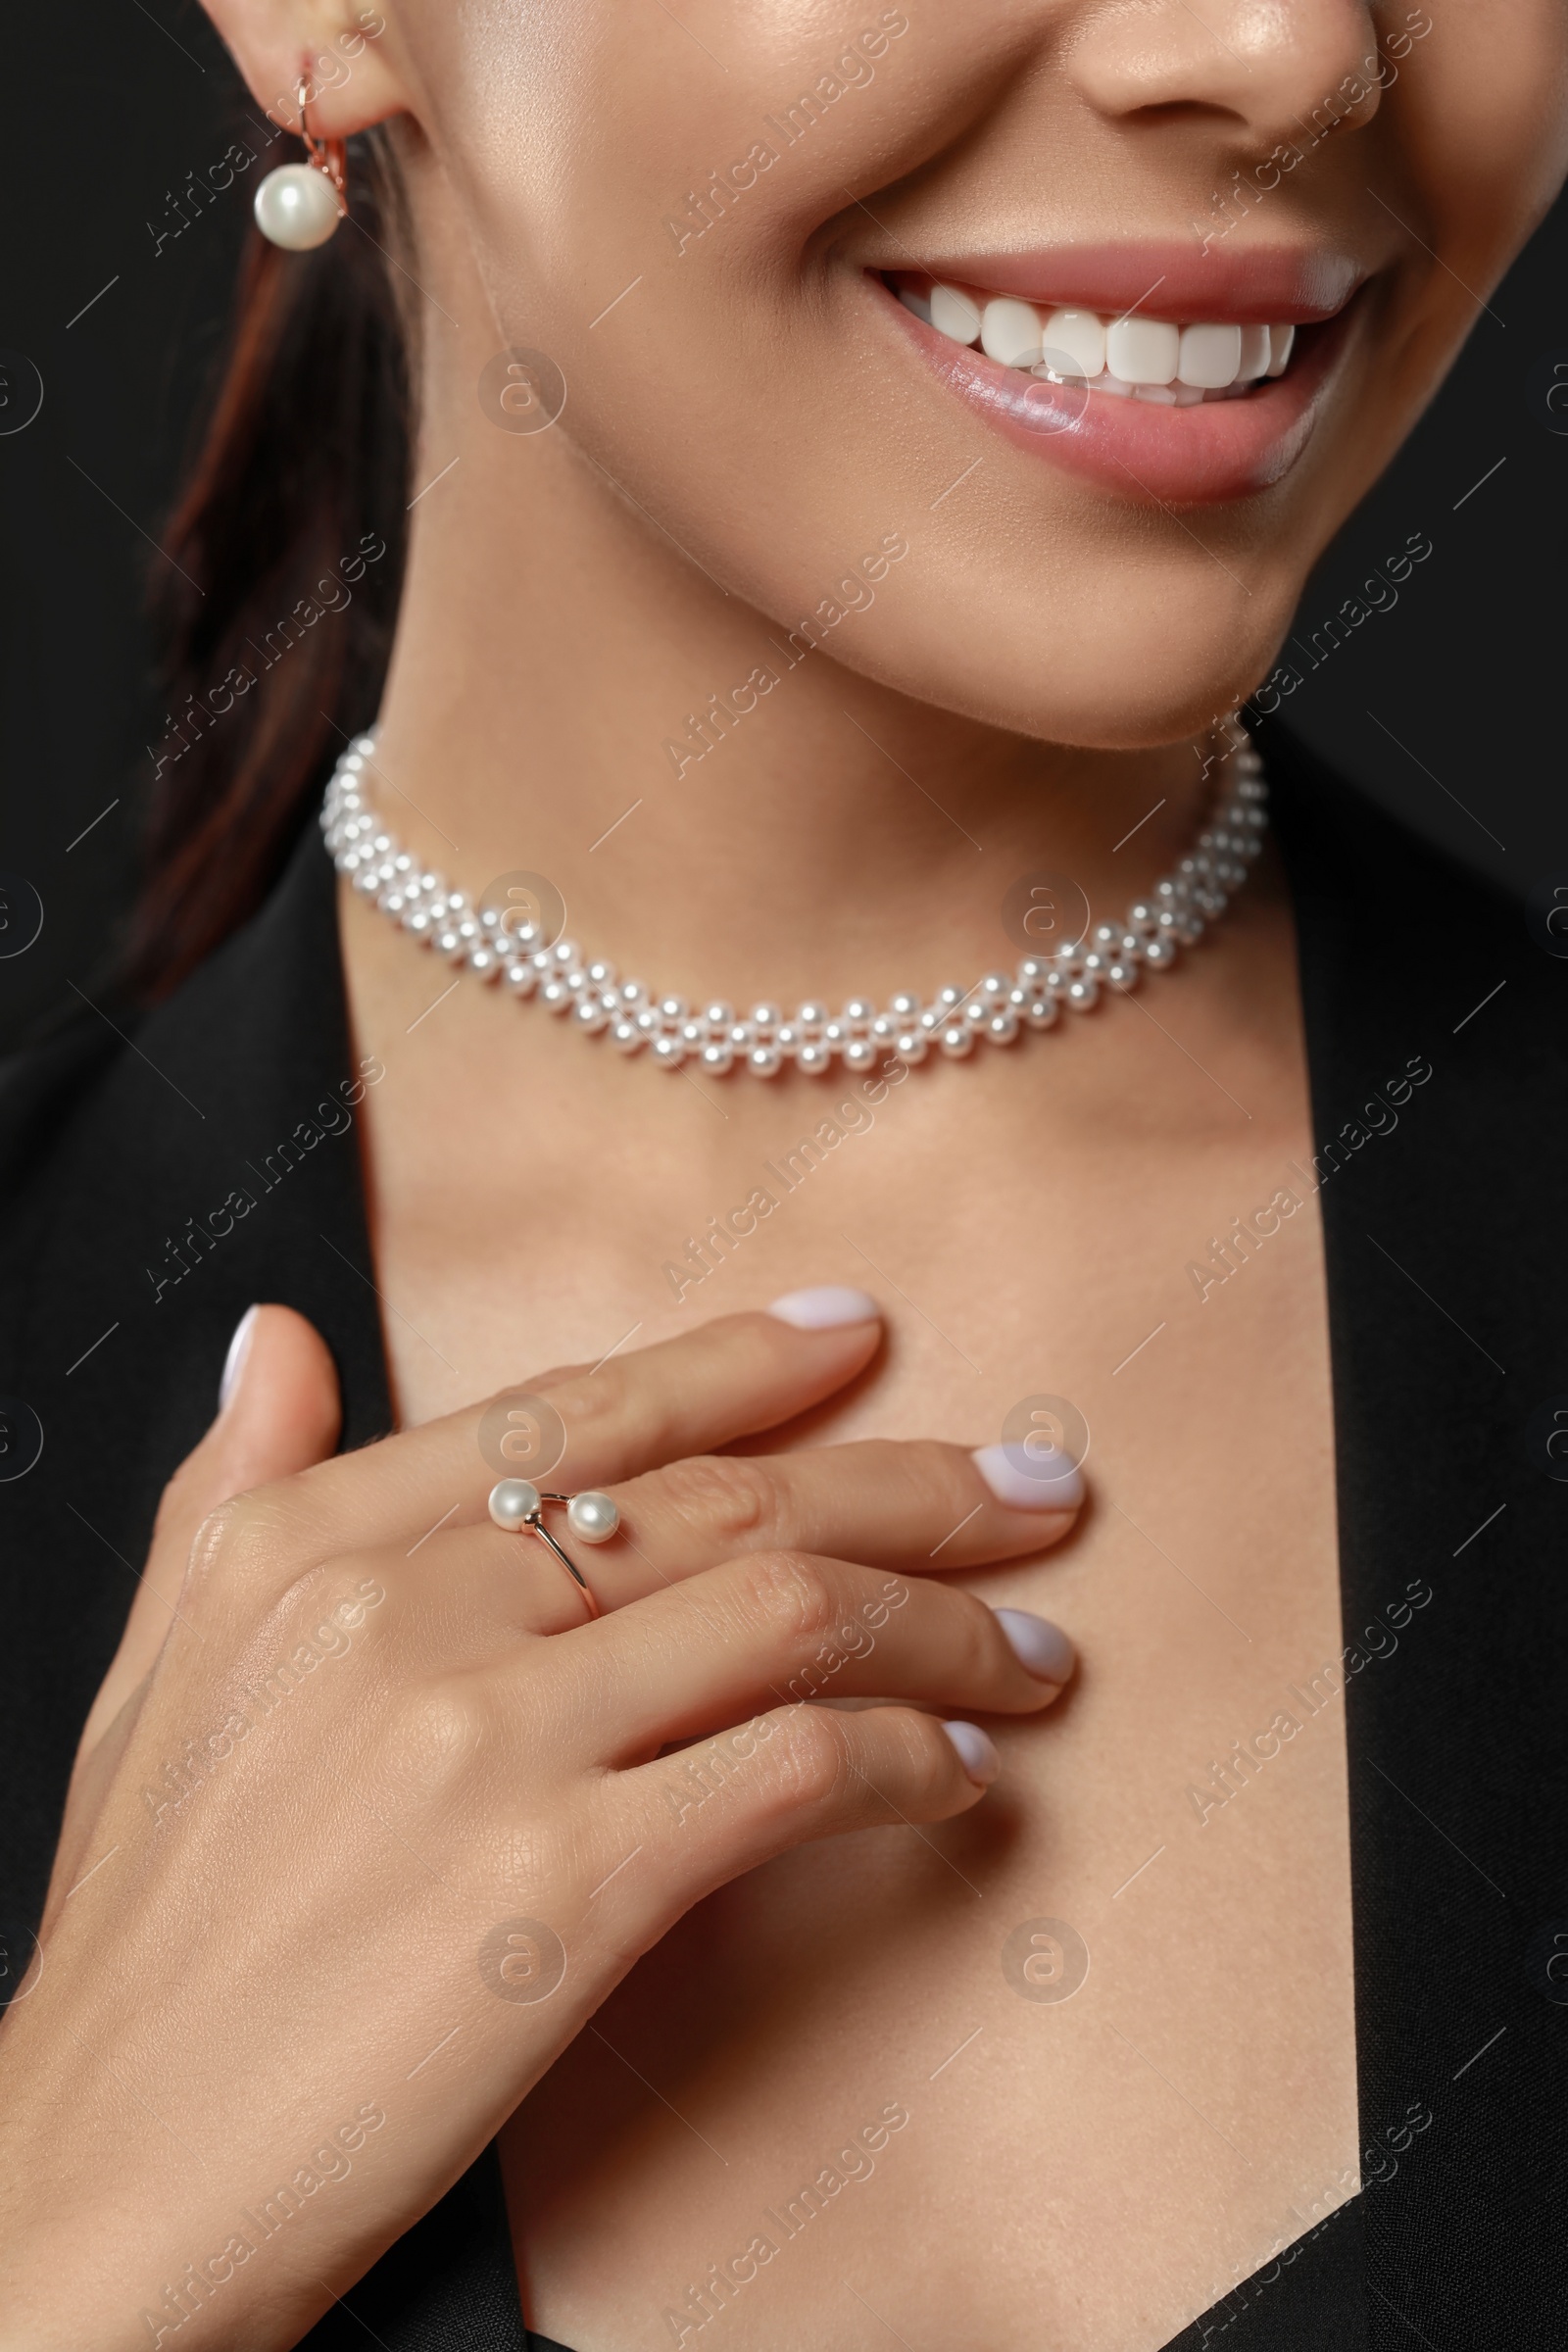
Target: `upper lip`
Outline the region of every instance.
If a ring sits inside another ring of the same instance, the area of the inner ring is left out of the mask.
[[[1054,306],[1076,306],[1105,314],[1140,314],[1180,323],[1216,319],[1241,323],[1316,323],[1340,313],[1371,270],[1345,253],[1313,248],[1257,245],[1202,250],[1193,241],[1063,245],[1004,253],[974,252],[920,259],[919,270],[937,280]]]

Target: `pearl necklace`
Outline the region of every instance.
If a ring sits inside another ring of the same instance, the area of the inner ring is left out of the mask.
[[[607,1030],[628,1054],[648,1045],[656,1061],[676,1070],[689,1060],[715,1076],[739,1067],[769,1078],[790,1064],[808,1074],[826,1074],[838,1055],[848,1070],[868,1071],[888,1053],[910,1064],[923,1060],[933,1046],[952,1058],[968,1054],[978,1039],[1008,1045],[1024,1030],[1051,1029],[1064,1004],[1080,1013],[1094,1006],[1104,988],[1128,992],[1144,972],[1164,970],[1221,915],[1263,846],[1267,795],[1257,752],[1233,724],[1230,779],[1189,854],[1129,909],[1124,925],[1101,924],[1077,944],[1020,961],[1014,975],[990,972],[968,990],[944,986],[929,1003],[902,992],[881,1011],[867,999],[852,999],[837,1017],[813,1002],[789,1017],[775,1004],[759,1004],[743,1019],[724,1002],[693,1010],[682,998],[659,998],[604,960],[587,960],[567,939],[547,939],[538,921],[516,922],[514,908],[476,906],[402,848],[367,802],[361,780],[373,760],[374,735],[360,736],[340,759],[327,788],[320,822],[337,870],[401,927],[445,959],[522,998],[533,997],[591,1035]]]

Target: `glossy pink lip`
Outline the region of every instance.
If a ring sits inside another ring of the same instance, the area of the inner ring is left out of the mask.
[[[1296,465],[1312,434],[1325,386],[1344,348],[1358,302],[1322,324],[1304,327],[1286,374],[1240,398],[1174,409],[1055,384],[992,361],[979,350],[959,345],[915,318],[875,276],[869,281],[925,365],[1017,448],[1088,478],[1131,503],[1189,506],[1225,504],[1257,494],[1281,479]]]
[[[1151,242],[1065,246],[1010,255],[972,254],[920,261],[920,269],[940,281],[1062,307],[1076,305],[1105,314],[1141,313],[1182,324],[1201,320],[1278,323],[1322,321],[1344,309],[1369,271],[1346,254],[1265,246],[1200,248],[1191,241],[1178,244]]]

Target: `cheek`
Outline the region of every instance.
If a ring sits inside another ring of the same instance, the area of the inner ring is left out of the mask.
[[[1425,213],[1425,239],[1479,296],[1485,294],[1554,197],[1568,169],[1568,17],[1555,0],[1518,0],[1507,11],[1505,39],[1494,12],[1479,0],[1462,0],[1459,6],[1419,11],[1433,25],[1399,64],[1400,84],[1387,103],[1398,109],[1403,157]],[[1464,329],[1476,321],[1475,305],[1447,273],[1434,267],[1431,296]]]

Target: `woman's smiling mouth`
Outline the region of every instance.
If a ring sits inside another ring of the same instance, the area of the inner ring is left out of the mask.
[[[1131,499],[1182,505],[1224,503],[1256,494],[1290,471],[1310,439],[1322,394],[1345,348],[1363,274],[1352,266],[1309,257],[1269,256],[1257,270],[1212,270],[1189,251],[1178,263],[1143,248],[1118,255],[1113,267],[1062,253],[1035,269],[1014,259],[965,270],[884,270],[873,276],[926,363],[1009,438]],[[1147,294],[1122,310],[1107,304],[1148,263]],[[1078,299],[1050,300],[1053,279],[1065,290],[1077,269]],[[1164,295],[1163,316],[1144,308]],[[1094,300],[1098,277],[1113,281]]]

